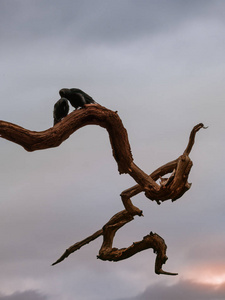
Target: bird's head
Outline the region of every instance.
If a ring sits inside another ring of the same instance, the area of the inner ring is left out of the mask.
[[[62,99],[63,98],[67,98],[67,95],[68,97],[70,93],[70,89],[66,88],[64,88],[60,90],[59,93]]]

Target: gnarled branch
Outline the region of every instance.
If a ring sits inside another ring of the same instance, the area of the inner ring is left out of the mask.
[[[112,247],[114,237],[118,229],[134,219],[125,209],[115,215],[99,230],[92,235],[81,241],[76,243],[67,249],[59,259],[51,265],[55,265],[61,262],[71,254],[90,242],[103,235],[103,242],[99,252],[98,258],[104,261],[118,261],[126,259],[132,256],[141,251],[151,248],[157,254],[155,264],[155,273],[158,274],[173,275],[177,275],[177,273],[173,273],[167,272],[162,269],[162,265],[167,261],[166,251],[167,247],[164,240],[157,234],[152,232],[143,238],[142,241],[135,242],[129,247],[120,249]]]
[[[113,261],[117,261],[125,259],[145,249],[152,248],[157,255],[155,266],[155,270],[156,274],[176,275],[176,273],[170,273],[162,270],[162,265],[167,261],[166,250],[167,247],[164,241],[159,235],[151,233],[144,237],[142,241],[134,242],[130,247],[121,249],[113,248],[113,240],[117,230],[132,220],[136,214],[142,216],[142,211],[131,203],[131,198],[139,193],[144,191],[147,198],[154,200],[159,204],[169,199],[173,201],[179,198],[190,188],[191,184],[187,181],[192,165],[189,155],[194,144],[195,135],[199,129],[205,128],[202,123],[195,126],[191,132],[187,147],[182,155],[177,159],[162,166],[149,175],[143,171],[134,163],[126,130],[123,125],[117,113],[97,104],[95,105],[87,105],[82,109],[74,111],[53,127],[47,130],[40,132],[32,131],[8,122],[0,121],[0,135],[1,137],[20,145],[27,151],[32,151],[50,148],[59,146],[65,140],[78,129],[87,125],[98,125],[106,129],[108,132],[113,154],[118,166],[119,173],[126,173],[133,177],[137,184],[121,193],[121,198],[124,205],[125,209],[112,217],[102,228],[92,235],[77,243],[68,248],[64,253],[53,265],[59,263],[75,251],[103,234],[103,242],[98,257],[99,259]],[[161,177],[169,173],[173,173],[167,178]],[[161,179],[160,185],[156,182],[160,177]]]
[[[145,249],[152,248],[157,255],[155,265],[155,270],[156,274],[177,275],[177,273],[172,273],[163,271],[162,266],[167,260],[166,251],[167,247],[163,239],[159,235],[151,233],[143,238],[143,240],[138,242],[134,242],[130,247],[121,249],[113,248],[113,240],[117,230],[129,222],[133,220],[133,216],[137,215],[142,216],[142,211],[133,205],[130,198],[145,190],[138,184],[120,193],[121,197],[126,210],[120,212],[113,216],[108,223],[105,224],[102,229],[92,235],[81,241],[76,243],[67,249],[64,253],[53,265],[54,265],[62,261],[71,254],[86,244],[103,235],[103,243],[97,257],[102,260],[117,261],[125,259]],[[159,205],[160,201],[164,201],[170,199],[173,201],[181,197],[191,186],[191,184],[187,182],[188,176],[192,166],[192,162],[188,156],[193,146],[196,133],[202,128],[205,128],[202,123],[196,125],[191,132],[187,147],[184,152],[179,158],[160,167],[152,173],[149,176],[155,181],[161,178],[161,185],[158,194],[154,194],[154,198],[151,200],[156,200]],[[171,176],[166,179],[161,177],[163,176],[172,172]]]

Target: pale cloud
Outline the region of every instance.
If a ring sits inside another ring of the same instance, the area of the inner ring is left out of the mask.
[[[159,284],[152,285],[147,288],[144,293],[131,298],[121,298],[116,300],[143,300],[147,299],[156,300],[158,299],[163,300],[171,300],[175,299],[194,300],[196,299],[201,300],[213,300],[217,299],[220,300],[224,299],[225,295],[225,283],[216,286],[211,284],[196,283],[195,281],[182,280],[177,283],[173,285]]]

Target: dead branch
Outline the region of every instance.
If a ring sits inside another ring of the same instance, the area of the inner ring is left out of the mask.
[[[141,192],[145,192],[146,197],[159,204],[164,201],[170,199],[174,201],[181,197],[192,185],[187,181],[192,165],[189,155],[193,147],[196,133],[205,126],[201,123],[195,126],[191,132],[188,144],[183,154],[175,160],[164,165],[148,175],[143,171],[134,163],[126,130],[123,125],[117,113],[97,104],[95,105],[85,105],[85,108],[74,111],[53,127],[47,130],[39,132],[29,130],[14,124],[0,120],[0,136],[3,138],[18,144],[28,151],[32,151],[50,148],[58,146],[77,130],[87,125],[98,125],[106,129],[108,132],[114,158],[117,162],[118,168],[120,174],[125,173],[129,174],[138,184],[124,191],[120,195],[125,208],[126,209],[116,214],[99,230],[92,235],[77,243],[68,248],[64,253],[53,265],[62,261],[72,253],[102,235],[103,235],[103,242],[99,253],[98,258],[102,260],[117,261],[125,259],[145,249],[152,248],[157,255],[155,266],[155,270],[156,274],[176,275],[176,273],[170,273],[162,270],[162,265],[167,261],[166,250],[167,247],[164,241],[159,235],[151,233],[146,236],[140,242],[135,242],[129,247],[120,249],[112,247],[115,233],[123,226],[134,219],[134,215],[142,216],[142,211],[131,203],[131,198]],[[167,179],[162,176],[171,173]],[[161,181],[160,185],[156,182],[160,177]]]
[[[97,238],[103,234],[103,229],[100,229],[100,230],[96,232],[92,235],[79,242],[76,243],[67,249],[66,250],[63,254],[57,261],[52,264],[53,265],[57,264],[62,261],[69,256],[69,255],[78,250],[83,246],[89,243]]]
[[[30,152],[33,151],[57,147],[68,138],[76,131],[81,128],[88,125],[98,125],[106,129],[108,132],[113,152],[113,155],[118,165],[119,173],[127,173],[127,170],[133,160],[130,148],[127,132],[123,125],[121,120],[118,115],[118,114],[100,105],[96,104],[97,105],[86,105],[84,109],[75,110],[60,122],[53,127],[41,132],[32,131],[11,123],[3,121],[0,121],[0,136],[3,138],[20,145],[26,150]]]
[[[67,249],[64,253],[53,265],[54,265],[62,261],[71,254],[86,244],[102,235],[103,235],[103,242],[101,248],[97,257],[102,260],[117,261],[125,259],[130,257],[138,252],[142,251],[149,248],[153,248],[154,252],[157,253],[155,268],[155,274],[177,275],[177,273],[172,273],[163,271],[162,266],[167,260],[166,251],[167,247],[163,239],[159,235],[151,233],[143,238],[143,241],[135,242],[129,247],[120,249],[116,248],[113,248],[113,240],[117,230],[129,222],[133,220],[133,216],[137,215],[142,216],[142,211],[131,203],[131,198],[139,193],[144,191],[143,187],[138,184],[122,192],[120,196],[126,210],[120,212],[115,215],[104,225],[102,229],[98,231],[89,237],[81,241],[76,243]],[[160,167],[149,175],[155,182],[160,178],[161,178],[161,185],[158,190],[158,193],[150,194],[151,200],[156,200],[158,204],[166,200],[170,199],[174,201],[181,197],[191,186],[187,181],[192,165],[190,158],[188,156],[194,144],[195,135],[200,129],[205,127],[200,123],[192,129],[187,147],[184,152],[179,158],[168,163]],[[165,175],[172,172],[169,178],[162,178]]]
[[[67,249],[59,259],[51,265],[56,265],[62,261],[71,254],[90,242],[97,238],[101,235],[103,235],[103,242],[98,254],[97,258],[106,261],[114,261],[114,262],[126,259],[132,256],[141,251],[151,248],[157,254],[155,264],[155,273],[158,274],[173,275],[177,275],[177,273],[173,273],[167,272],[162,269],[162,265],[166,263],[167,259],[166,252],[167,247],[164,240],[157,234],[151,232],[148,236],[143,237],[142,241],[134,242],[130,247],[120,249],[112,247],[114,237],[117,231],[123,226],[134,219],[125,209],[112,217],[103,227],[103,228],[92,235],[81,241],[76,243]]]
[[[196,133],[202,128],[207,128],[201,123],[197,124],[199,125],[194,126],[190,134],[188,144],[182,155],[176,159],[160,167],[153,172],[149,176],[156,182],[160,177],[161,181],[158,190],[151,190],[144,193],[150,200],[155,201],[159,204],[162,202],[170,199],[174,201],[180,198],[184,193],[190,189],[192,183],[188,183],[188,177],[193,164],[189,157],[189,155],[193,147]],[[141,192],[146,191],[141,185],[138,184],[122,192],[120,196],[125,207],[130,214],[135,215],[142,215],[142,211],[138,208],[133,205],[130,199]],[[167,174],[172,173],[168,178],[162,178]]]

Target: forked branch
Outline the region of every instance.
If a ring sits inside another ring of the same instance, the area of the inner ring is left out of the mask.
[[[121,198],[125,208],[126,209],[116,214],[97,232],[81,241],[76,243],[67,249],[64,253],[53,265],[62,261],[72,253],[102,235],[103,241],[98,257],[99,259],[113,261],[117,261],[125,259],[145,249],[152,248],[157,255],[155,266],[155,271],[158,274],[175,275],[178,273],[171,273],[163,271],[162,266],[167,261],[166,250],[167,247],[164,241],[159,235],[151,233],[146,236],[139,242],[134,242],[130,247],[119,249],[113,247],[113,240],[117,230],[129,222],[133,220],[135,215],[142,216],[142,211],[131,203],[131,198],[141,192],[145,192],[146,197],[159,203],[170,199],[174,201],[181,197],[192,185],[187,181],[192,165],[189,155],[194,144],[195,135],[199,129],[205,128],[202,123],[195,126],[191,132],[187,147],[182,155],[176,159],[160,167],[149,175],[143,171],[134,163],[126,130],[123,125],[117,113],[97,104],[95,105],[87,105],[82,109],[74,111],[53,127],[47,130],[40,132],[32,131],[8,122],[0,121],[0,136],[3,138],[18,144],[28,151],[32,151],[50,148],[58,146],[72,134],[80,128],[89,125],[98,125],[106,129],[108,132],[113,154],[118,166],[119,173],[126,173],[133,177],[137,184],[121,193]],[[163,178],[167,173],[171,173],[168,178]],[[160,185],[156,182],[160,177],[161,181]]]
[[[157,234],[151,232],[140,241],[139,242],[135,242],[129,247],[120,249],[112,247],[114,238],[117,231],[123,226],[134,219],[125,209],[112,217],[103,227],[103,228],[92,235],[81,241],[76,243],[67,249],[59,259],[51,265],[55,265],[61,262],[71,254],[90,242],[102,235],[103,235],[103,242],[99,252],[98,258],[104,261],[118,261],[126,259],[132,256],[141,251],[152,248],[155,254],[157,254],[155,264],[155,273],[158,274],[173,275],[177,275],[177,273],[173,273],[167,272],[162,269],[162,265],[165,264],[168,258],[166,255],[166,251],[167,247],[163,238],[162,238]]]
[[[137,215],[141,216],[142,212],[139,208],[134,206],[131,201],[131,198],[145,190],[138,184],[120,193],[121,197],[126,210],[120,212],[113,216],[103,227],[103,228],[92,235],[81,241],[76,243],[67,249],[63,254],[53,265],[54,265],[62,261],[71,254],[86,244],[103,235],[103,242],[101,248],[97,257],[102,260],[117,261],[128,258],[141,251],[150,248],[152,248],[157,255],[155,265],[155,274],[177,275],[177,273],[166,272],[162,269],[162,265],[167,261],[166,251],[167,247],[164,240],[159,235],[151,233],[144,237],[142,241],[135,242],[127,248],[120,249],[113,247],[113,242],[116,231],[129,222],[133,220],[133,216]],[[187,182],[188,176],[192,166],[192,163],[188,155],[190,152],[194,144],[194,139],[197,132],[205,126],[201,123],[196,125],[191,132],[187,147],[184,152],[179,158],[160,167],[152,173],[149,176],[155,181],[161,178],[161,185],[158,194],[153,195],[159,205],[160,201],[164,201],[169,199],[176,200],[182,196],[191,186],[191,184]],[[166,179],[161,177],[163,176],[172,172],[171,176]]]

